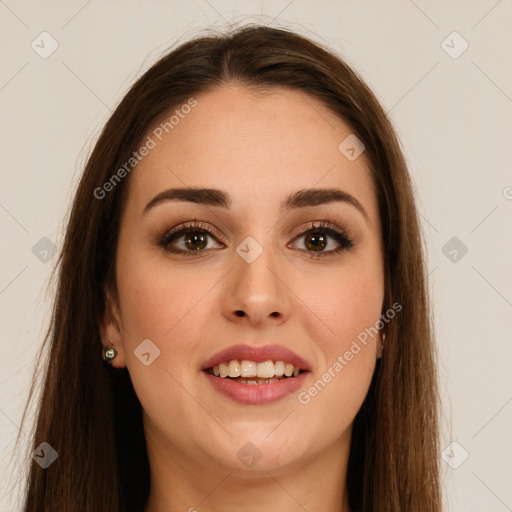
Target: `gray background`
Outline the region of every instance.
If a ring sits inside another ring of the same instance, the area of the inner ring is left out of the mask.
[[[512,5],[511,0],[453,1],[388,0],[380,2],[307,0],[259,1],[195,0],[189,2],[76,0],[39,2],[0,0],[2,60],[0,73],[1,155],[0,223],[2,232],[0,282],[0,303],[2,320],[0,395],[0,510],[19,510],[17,472],[20,462],[10,459],[28,390],[36,353],[46,329],[53,286],[46,288],[55,259],[51,248],[61,246],[64,220],[80,170],[104,122],[132,82],[169,47],[198,33],[201,28],[253,21],[291,28],[335,49],[360,73],[376,93],[397,128],[415,182],[426,242],[439,350],[443,408],[442,461],[446,511],[512,511],[511,468],[512,379],[511,374],[512,248],[511,101]],[[52,43],[59,47],[48,57]]]

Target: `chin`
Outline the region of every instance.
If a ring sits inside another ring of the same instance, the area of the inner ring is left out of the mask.
[[[305,440],[303,434],[299,435],[300,429],[291,431],[283,429],[280,433],[276,427],[279,422],[273,421],[271,425],[261,425],[251,428],[247,425],[240,435],[235,435],[234,431],[226,425],[226,429],[234,435],[227,443],[223,440],[218,446],[223,455],[219,458],[219,452],[212,453],[211,457],[216,460],[217,467],[221,467],[237,476],[246,477],[268,476],[268,472],[274,472],[300,464],[307,458],[304,453]],[[247,435],[248,430],[252,433]],[[208,448],[212,447],[211,443]]]

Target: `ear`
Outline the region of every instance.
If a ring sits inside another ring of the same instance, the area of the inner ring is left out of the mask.
[[[102,349],[114,347],[117,353],[110,366],[117,368],[122,368],[126,367],[125,347],[123,342],[122,329],[118,301],[115,293],[111,291],[109,287],[104,287],[105,301],[105,311],[103,317],[100,322],[100,330]]]

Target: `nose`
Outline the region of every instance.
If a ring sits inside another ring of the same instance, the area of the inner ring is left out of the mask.
[[[226,297],[222,307],[224,316],[231,321],[249,323],[253,326],[261,328],[267,324],[275,326],[286,321],[290,314],[290,290],[286,285],[286,281],[283,270],[273,252],[264,248],[263,252],[259,255],[257,259],[249,263],[234,252],[234,265],[226,280]]]

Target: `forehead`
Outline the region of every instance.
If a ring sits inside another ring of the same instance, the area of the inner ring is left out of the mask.
[[[266,207],[272,208],[282,201],[283,197],[303,188],[340,188],[357,197],[371,216],[376,216],[377,206],[367,160],[364,154],[352,162],[339,149],[340,144],[353,133],[350,126],[314,98],[302,92],[287,88],[274,88],[261,92],[239,85],[226,85],[193,97],[195,104],[191,109],[178,105],[148,131],[147,136],[153,140],[152,148],[131,173],[128,204],[140,210],[157,194],[168,188],[187,187],[219,188],[228,191],[233,198],[233,208]]]

